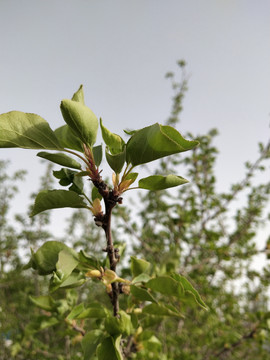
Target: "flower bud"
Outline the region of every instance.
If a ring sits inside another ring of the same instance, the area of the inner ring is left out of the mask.
[[[102,273],[98,270],[94,269],[96,270],[92,270],[88,271],[85,275],[88,277],[95,278],[100,278],[102,277]]]

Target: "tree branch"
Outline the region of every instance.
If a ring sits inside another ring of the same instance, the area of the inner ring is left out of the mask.
[[[256,324],[256,325],[249,333],[245,334],[237,341],[230,346],[228,347],[222,347],[224,348],[214,354],[214,358],[219,359],[221,358],[219,357],[227,353],[227,355],[234,349],[242,344],[244,340],[252,339],[257,331],[258,329],[258,324]],[[210,357],[208,356],[203,359],[206,360]]]
[[[101,225],[105,232],[107,246],[105,250],[108,254],[110,265],[110,270],[116,272],[116,266],[119,260],[118,249],[114,248],[114,246],[111,234],[111,222],[112,210],[117,204],[122,202],[122,198],[114,190],[110,190],[107,185],[102,179],[100,175],[97,179],[93,180],[93,184],[97,187],[104,200],[105,206],[105,214],[100,214],[100,216],[96,217],[95,220],[97,224],[101,223]],[[119,311],[119,303],[118,299],[119,295],[119,290],[118,283],[112,283],[112,291],[110,295],[112,306],[113,304],[113,310],[114,316],[117,316]]]

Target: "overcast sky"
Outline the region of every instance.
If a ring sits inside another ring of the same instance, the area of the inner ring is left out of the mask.
[[[109,0],[0,0],[0,32],[1,36],[0,79],[0,113],[16,110],[37,113],[47,120],[53,129],[63,124],[59,107],[61,99],[71,97],[80,84],[84,84],[86,103],[110,130],[121,134],[122,128],[140,128],[156,122],[164,123],[170,112],[172,94],[169,81],[164,78],[166,71],[177,71],[177,59],[185,59],[187,63],[187,72],[190,76],[189,87],[184,103],[184,110],[178,130],[183,133],[190,131],[196,134],[205,134],[211,127],[218,127],[220,134],[216,142],[221,152],[217,168],[219,173],[220,185],[224,187],[240,178],[244,172],[243,161],[256,159],[257,142],[269,140],[270,82],[270,0],[262,0]],[[1,149],[0,159],[10,159],[12,163],[11,169],[26,168],[29,172],[18,210],[26,209],[25,201],[29,192],[33,191],[44,166],[31,150]]]

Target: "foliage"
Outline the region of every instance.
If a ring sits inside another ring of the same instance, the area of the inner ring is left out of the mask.
[[[106,145],[105,153],[107,162],[112,169],[112,185],[108,185],[101,177],[99,166],[102,156],[101,145],[94,147],[99,124],[96,116],[84,103],[83,89],[82,85],[70,100],[66,99],[61,102],[61,111],[66,124],[55,131],[51,129],[47,122],[38,115],[14,111],[0,115],[0,147],[17,147],[31,149],[57,150],[57,153],[39,152],[38,156],[65,167],[53,173],[61,186],[69,186],[68,190],[53,190],[43,189],[36,197],[30,216],[35,216],[47,210],[66,207],[79,208],[92,212],[96,225],[104,230],[106,239],[105,258],[88,254],[83,250],[77,251],[59,241],[47,241],[36,250],[31,250],[32,255],[24,269],[33,268],[39,276],[49,275],[49,295],[30,296],[31,302],[51,315],[43,314],[31,321],[26,327],[22,343],[29,341],[39,331],[58,325],[66,324],[69,330],[78,331],[84,338],[82,345],[85,360],[94,358],[103,359],[109,358],[122,359],[130,356],[132,347],[136,349],[137,335],[143,333],[145,324],[153,318],[168,317],[184,317],[179,305],[187,299],[190,304],[194,303],[206,309],[207,307],[196,290],[184,277],[172,272],[160,276],[146,260],[132,257],[130,270],[125,277],[119,276],[116,271],[121,255],[120,248],[115,247],[112,237],[111,226],[111,217],[113,208],[122,202],[122,194],[131,188],[139,175],[132,170],[137,166],[165,157],[192,149],[199,144],[196,140],[187,140],[175,129],[168,125],[155,124],[135,131],[130,134],[127,143],[118,135],[110,132],[100,121],[103,139]],[[102,286],[112,305],[112,312],[107,303],[89,303],[86,308],[84,303],[77,303],[78,299],[70,289],[76,288],[95,280]],[[154,191],[184,184],[187,180],[173,174],[155,175],[139,179],[137,187]],[[95,319],[96,324],[88,329],[80,324],[87,319]],[[83,177],[91,180],[93,187],[89,194],[89,189],[85,190]],[[19,353],[22,344],[13,347],[13,355]],[[75,156],[83,163],[84,167],[78,161],[62,152]],[[103,211],[100,199],[105,203]],[[123,299],[119,308],[120,294]]]
[[[11,295],[5,294],[6,298],[13,301],[16,314],[1,331],[6,334],[11,330],[13,342],[5,358],[24,359],[160,359],[164,360],[183,359],[193,360],[269,358],[269,332],[268,287],[270,270],[267,261],[261,271],[254,268],[254,258],[268,256],[267,236],[262,232],[266,246],[259,248],[256,243],[259,229],[269,221],[267,211],[270,187],[269,179],[263,177],[260,183],[256,176],[259,172],[264,173],[269,161],[269,144],[260,144],[258,160],[246,164],[246,176],[227,191],[218,192],[215,165],[218,151],[214,144],[217,134],[213,129],[207,135],[195,137],[188,133],[188,138],[196,138],[200,143],[185,140],[173,127],[178,123],[186,86],[185,65],[182,61],[178,63],[184,73],[180,83],[176,82],[172,73],[168,74],[175,91],[171,116],[165,125],[156,124],[137,131],[127,131],[129,138],[126,143],[120,136],[109,131],[100,119],[100,126],[105,146],[105,158],[113,172],[111,185],[100,177],[101,145],[94,146],[98,122],[94,114],[85,105],[81,86],[71,100],[64,100],[60,105],[66,125],[53,131],[37,117],[37,123],[42,124],[43,136],[40,140],[33,129],[27,128],[28,120],[20,126],[15,120],[8,128],[5,124],[15,115],[0,115],[1,146],[17,145],[28,148],[55,149],[57,153],[41,152],[37,156],[64,167],[53,172],[54,178],[68,190],[51,190],[52,182],[48,171],[42,181],[41,191],[37,196],[29,220],[22,216],[16,216],[24,230],[21,234],[13,233],[13,239],[32,246],[32,253],[25,271],[19,273],[16,264],[21,262],[20,257],[2,273],[7,277],[1,281]],[[66,206],[76,208],[68,223],[64,242],[53,237],[45,230],[49,220],[48,210]],[[122,205],[122,193],[134,188],[146,189],[133,198],[136,208]],[[155,173],[152,166],[149,176],[140,179],[140,173],[132,170],[138,165],[147,169],[147,163],[156,160]],[[181,168],[190,182],[173,174]],[[20,330],[14,318],[23,315]],[[184,158],[177,155],[184,150],[190,150]],[[92,189],[82,181],[91,178]],[[89,222],[89,210],[94,218],[94,222]],[[14,129],[19,136],[5,131]],[[1,308],[8,309],[8,303],[2,303]],[[105,232],[106,243],[105,248],[102,233]],[[8,284],[7,278],[12,279],[13,285]],[[115,217],[111,225],[112,209]],[[177,185],[186,184],[178,190]]]

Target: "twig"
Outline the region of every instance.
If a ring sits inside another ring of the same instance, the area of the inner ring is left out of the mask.
[[[86,331],[82,328],[78,326],[75,320],[73,321],[72,321],[71,325],[73,329],[74,330],[78,332],[83,336],[85,335]]]
[[[256,325],[249,333],[245,334],[237,341],[230,346],[228,347],[223,347],[223,349],[213,355],[215,359],[220,359],[220,355],[221,356],[232,351],[234,349],[240,345],[241,345],[244,340],[252,339],[257,331],[258,329],[258,324],[256,324]],[[210,357],[208,356],[203,359],[204,360],[206,360]]]

